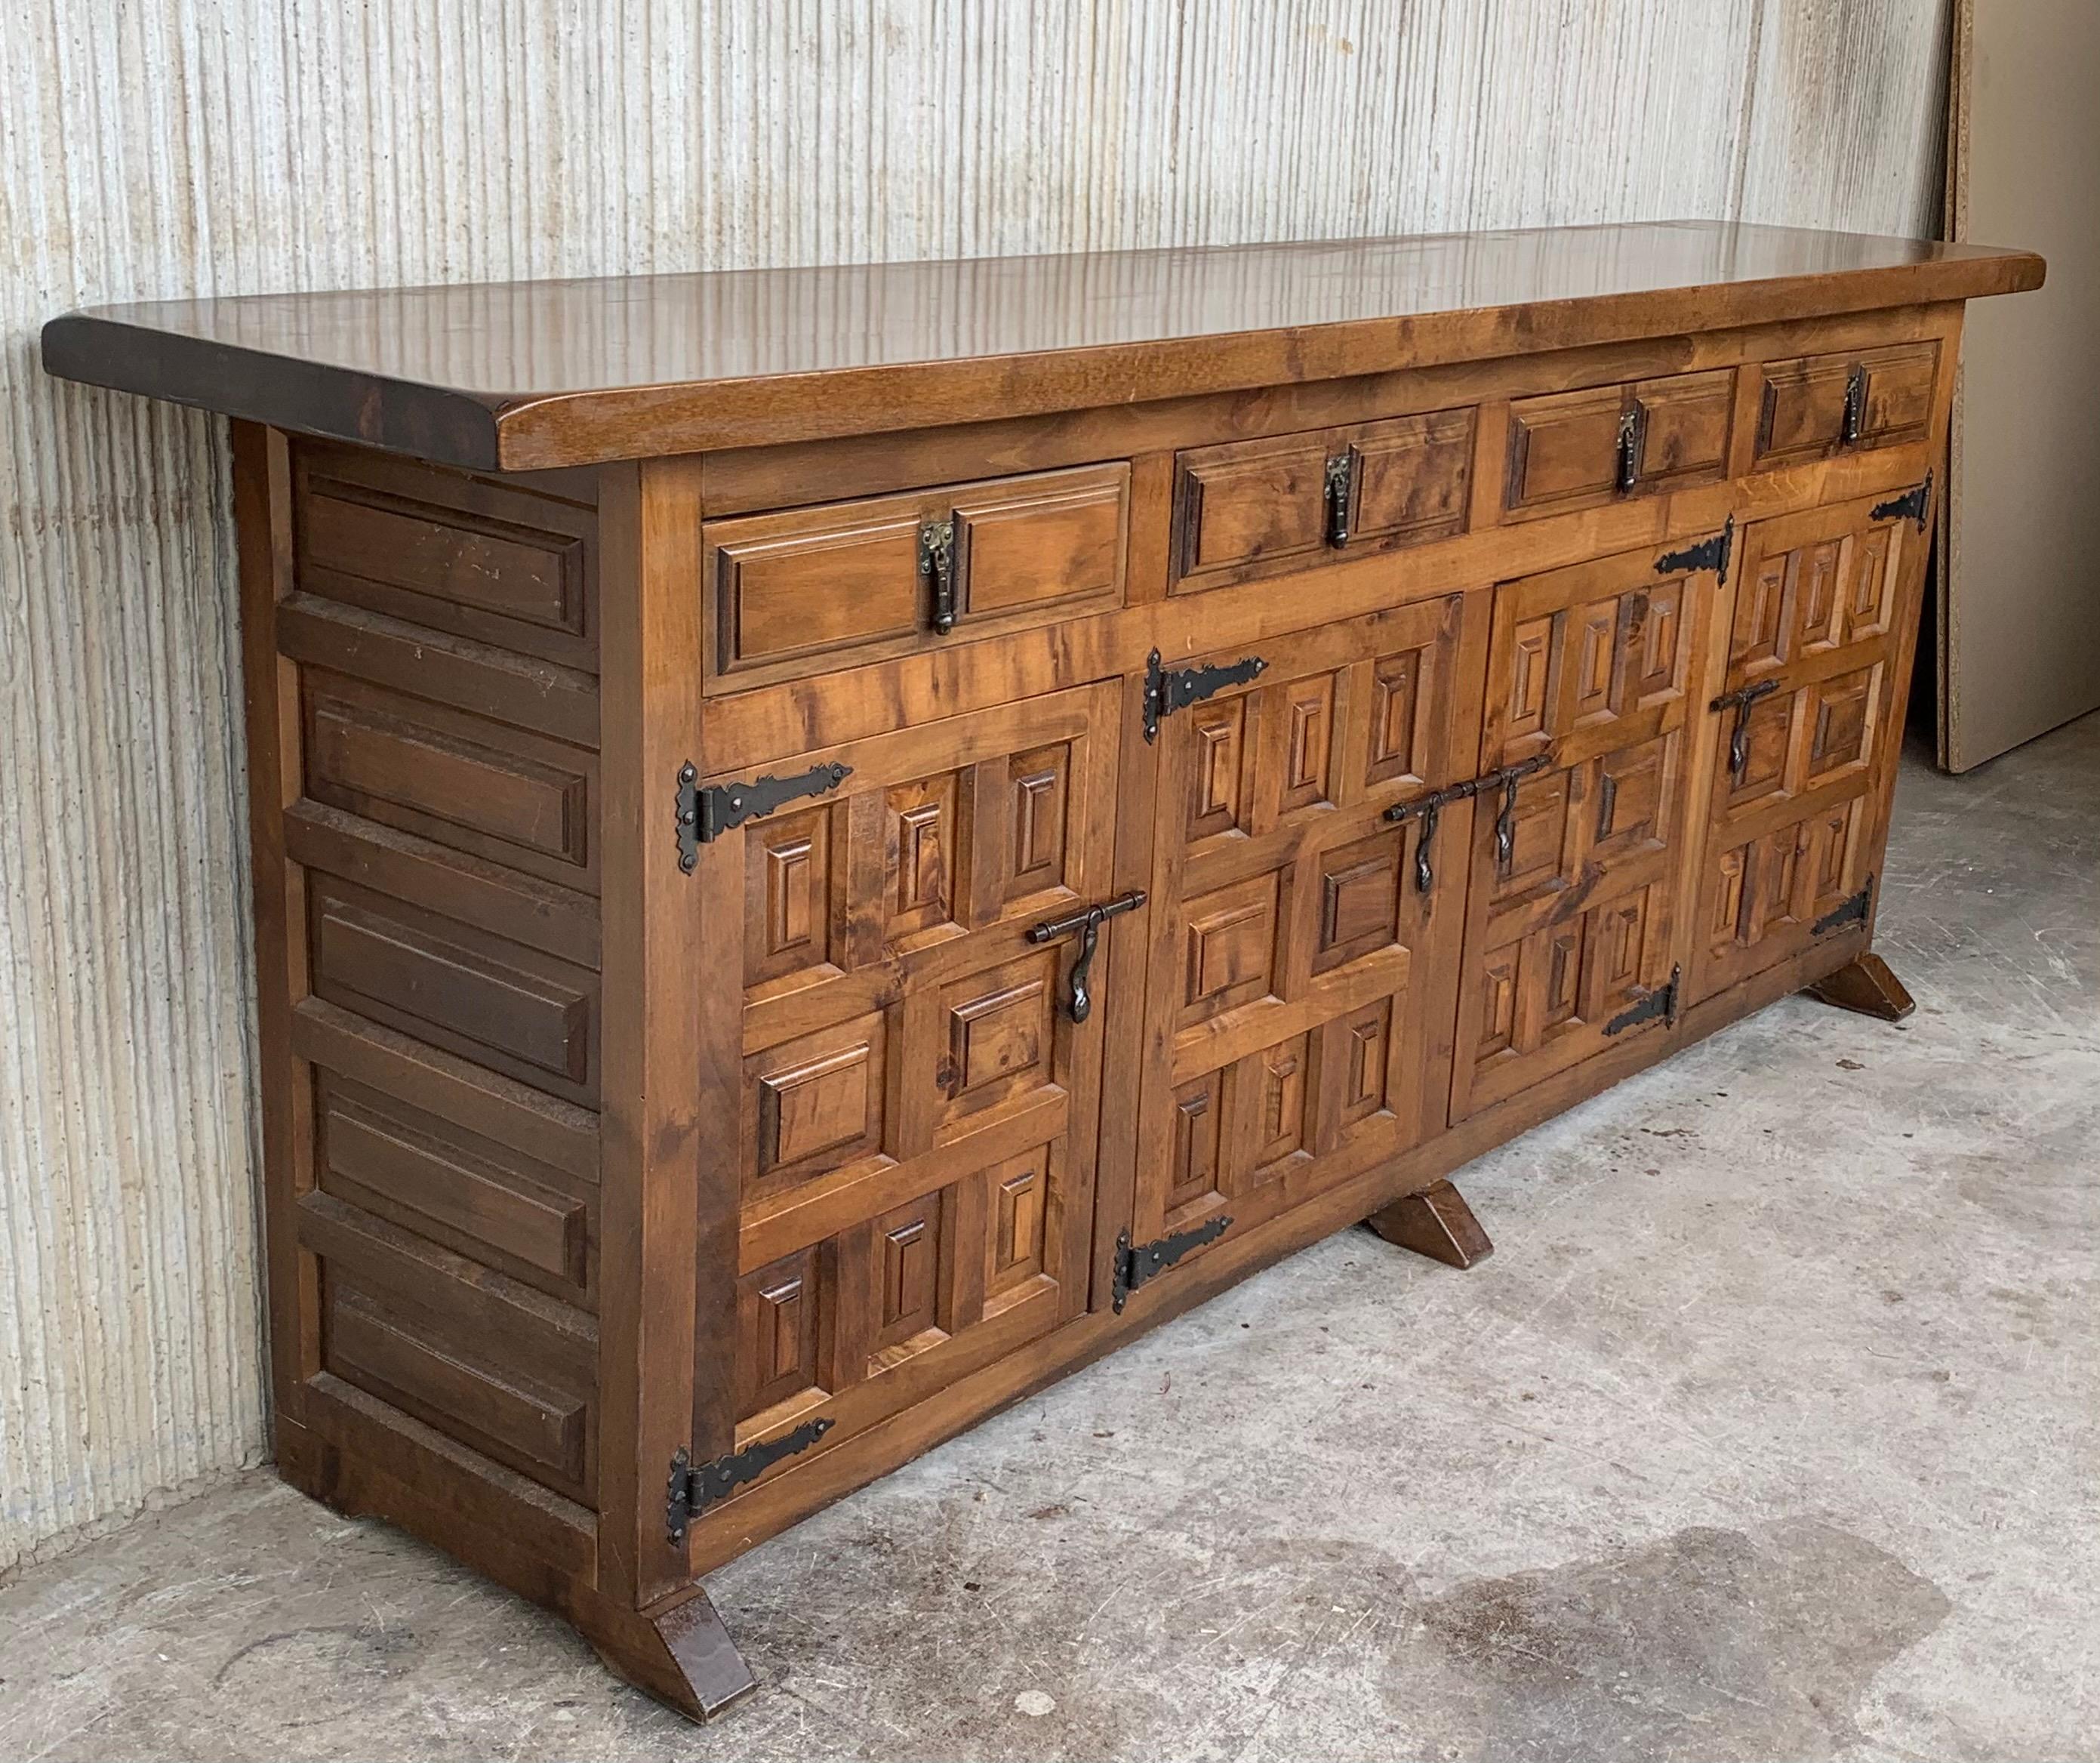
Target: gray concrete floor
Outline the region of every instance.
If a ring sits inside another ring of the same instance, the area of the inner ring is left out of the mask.
[[[257,1474],[26,1572],[0,1593],[0,1758],[788,1758],[2074,1759],[2100,1752],[2100,715],[1958,781],[1911,763],[1902,781],[1881,945],[1921,1003],[1899,1030],[1792,999],[1471,1167],[1462,1185],[1500,1245],[1493,1260],[1462,1276],[1350,1231],[1328,1240],[748,1555],[710,1584],[763,1685],[716,1728],[693,1729],[611,1680],[567,1628],[382,1525],[347,1522]]]

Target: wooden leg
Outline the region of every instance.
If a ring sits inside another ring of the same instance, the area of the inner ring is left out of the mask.
[[[1824,1003],[1889,1023],[1900,1022],[1916,1010],[1913,999],[1881,956],[1868,951],[1827,977],[1806,988],[1807,995]]]
[[[619,1675],[691,1719],[704,1721],[721,1713],[756,1687],[756,1681],[704,1590],[695,1588],[691,1596],[652,1616],[638,1615],[590,1625],[585,1630],[602,1659]]]
[[[1396,1200],[1365,1221],[1383,1239],[1461,1270],[1471,1267],[1493,1253],[1493,1243],[1454,1186],[1445,1179],[1424,1190]]]

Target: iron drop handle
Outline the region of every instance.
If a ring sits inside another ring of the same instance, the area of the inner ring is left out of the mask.
[[[952,632],[957,620],[957,596],[955,561],[955,526],[953,519],[928,522],[920,528],[919,572],[929,582],[931,592],[931,624],[935,634],[944,636]]]
[[[1639,479],[1642,418],[1639,409],[1626,409],[1621,419],[1617,437],[1617,454],[1615,486],[1617,494],[1629,495],[1635,488]]]
[[[1749,725],[1752,707],[1760,700],[1780,689],[1779,681],[1765,678],[1715,698],[1710,707],[1716,713],[1733,706],[1736,713],[1729,749],[1731,775],[1736,788],[1741,787],[1748,765]]]
[[[1088,985],[1092,964],[1097,951],[1101,926],[1107,919],[1135,911],[1145,904],[1148,896],[1143,890],[1132,890],[1110,900],[1057,919],[1045,921],[1030,927],[1024,935],[1030,944],[1040,946],[1078,932],[1079,951],[1068,977],[1067,1016],[1074,1024],[1087,1022],[1092,1013],[1095,998]]]
[[[1867,395],[1867,373],[1864,365],[1855,365],[1848,379],[1842,418],[1842,444],[1848,448],[1858,445],[1862,437]]]
[[[1353,444],[1326,459],[1324,473],[1326,524],[1326,540],[1330,546],[1339,549],[1347,546],[1351,536],[1351,518],[1357,454]]]

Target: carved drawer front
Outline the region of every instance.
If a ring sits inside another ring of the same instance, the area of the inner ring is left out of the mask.
[[[704,524],[704,564],[711,612],[709,687],[733,690],[889,657],[971,636],[992,634],[1120,605],[1123,594],[1128,512],[1129,466],[1118,462]]]
[[[1939,368],[1939,344],[1935,340],[1851,353],[1816,356],[1770,362],[1764,365],[1754,454],[1758,466],[1771,467],[1824,459],[1848,448],[1882,447],[1924,440],[1930,426]]]
[[[1749,528],[1732,581],[1733,609],[1725,677],[1704,718],[1714,752],[1714,785],[1706,808],[1691,996],[1701,999],[1865,920],[1861,912],[1815,928],[1861,893],[1881,856],[1889,771],[1896,761],[1906,676],[1927,548],[1922,497],[1863,500]]]
[[[1177,458],[1173,592],[1189,592],[1314,567],[1321,563],[1455,535],[1466,530],[1476,412],[1467,407],[1374,422],[1185,450]]]
[[[1442,1123],[1442,1087],[1431,1050],[1451,1014],[1449,971],[1462,912],[1462,841],[1443,850],[1453,881],[1418,885],[1422,822],[1391,823],[1386,811],[1468,775],[1486,594],[1479,592],[1401,608],[1258,645],[1263,672],[1163,718],[1158,728],[1158,789],[1134,1241],[1140,1245],[1230,1217],[1235,1235],[1412,1144]],[[1246,653],[1221,652],[1194,662],[1230,665]]]
[[[1607,1049],[1621,1036],[1674,1014],[1675,895],[1681,873],[1692,702],[1717,585],[1712,570],[1686,572],[1674,557],[1636,553],[1506,584],[1497,590],[1489,647],[1482,773],[1504,776],[1473,801],[1471,882],[1450,1105],[1454,1122]]]
[[[1515,400],[1511,404],[1506,506],[1511,519],[1547,515],[1605,504],[1619,498],[1717,481],[1726,473],[1734,393],[1734,373],[1720,369]]]
[[[701,847],[695,909],[711,970],[743,976],[743,1071],[739,1147],[743,1193],[734,1399],[739,1449],[820,1417],[835,1421],[834,1443],[1078,1316],[1088,1305],[1103,1012],[1075,1023],[1069,1005],[1077,940],[1029,941],[1030,926],[1110,898],[1120,690],[1110,685],[1072,690],[779,762],[765,769],[781,775],[836,762],[850,768],[837,788],[757,818]],[[1103,926],[1088,983],[1102,997],[1141,974],[1141,948],[1114,919]]]

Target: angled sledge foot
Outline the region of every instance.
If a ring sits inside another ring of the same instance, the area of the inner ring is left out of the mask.
[[[1443,1180],[1424,1190],[1396,1200],[1370,1217],[1365,1222],[1386,1241],[1462,1270],[1469,1268],[1493,1253],[1492,1242],[1459,1192],[1449,1180]]]
[[[719,1715],[756,1687],[756,1681],[704,1590],[696,1587],[690,1597],[653,1615],[633,1614],[590,1633],[589,1638],[602,1659],[615,1672],[694,1721],[704,1721]]]
[[[1816,1001],[1888,1023],[1900,1022],[1916,1010],[1913,999],[1881,956],[1870,952],[1863,953],[1824,979],[1805,988],[1807,995]]]

